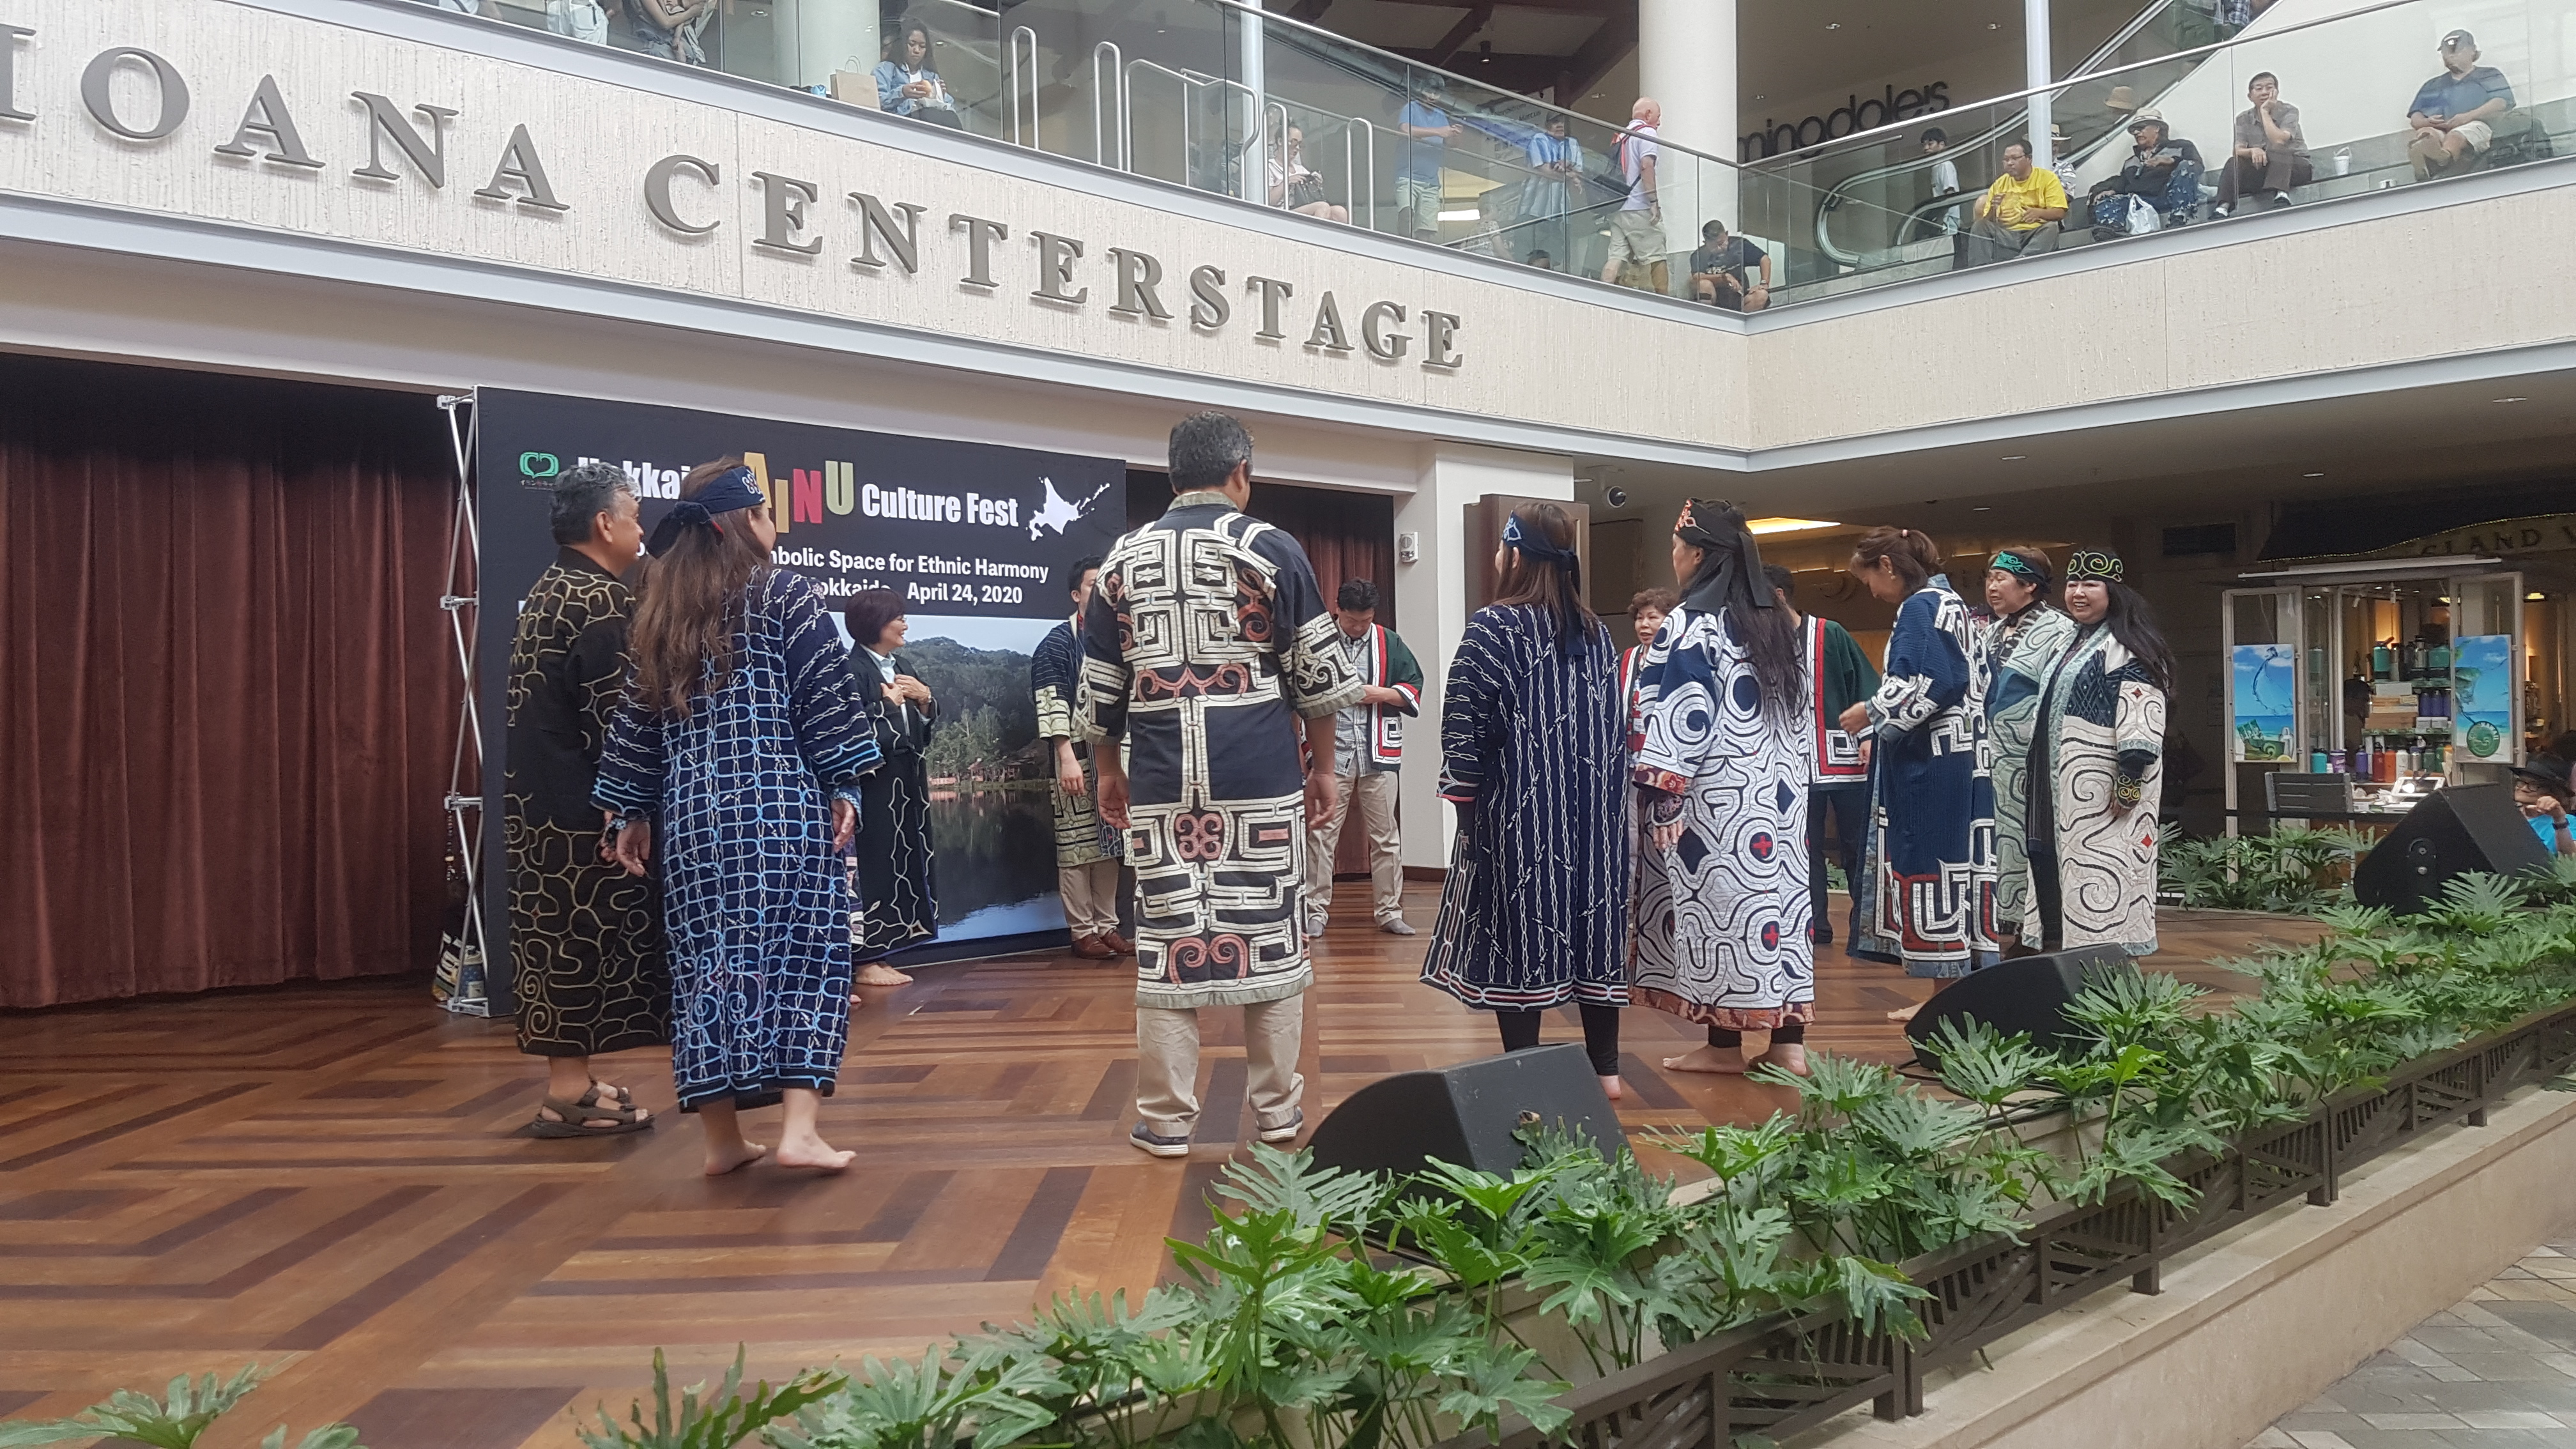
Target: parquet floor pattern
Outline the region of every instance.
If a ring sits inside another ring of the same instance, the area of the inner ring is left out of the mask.
[[[823,1128],[860,1160],[837,1179],[758,1167],[712,1182],[698,1175],[695,1126],[675,1116],[649,1134],[588,1143],[521,1137],[542,1080],[502,1024],[445,1016],[416,981],[349,983],[0,1016],[0,1413],[66,1414],[112,1389],[258,1360],[287,1367],[208,1447],[251,1445],[272,1424],[353,1420],[372,1449],[569,1449],[569,1409],[624,1405],[645,1385],[656,1345],[682,1385],[718,1370],[742,1341],[757,1372],[917,1351],[937,1337],[1016,1317],[1052,1293],[1143,1288],[1169,1270],[1163,1239],[1204,1224],[1206,1186],[1249,1138],[1239,1020],[1208,1025],[1199,1145],[1186,1161],[1153,1161],[1125,1146],[1135,1069],[1130,968],[1035,956],[923,969],[913,987],[869,994]],[[1422,944],[1372,930],[1347,881],[1343,913],[1320,946],[1305,1052],[1310,1121],[1376,1077],[1491,1054],[1493,1025],[1415,982]],[[1787,1095],[1732,1079],[1663,1074],[1653,1063],[1695,1041],[1678,1022],[1640,1009],[1625,1015],[1628,1128],[1760,1117]],[[1923,983],[1825,951],[1815,1047],[1891,1061],[1905,1053],[1883,1012],[1923,995]],[[2202,964],[2295,925],[2168,912],[2160,965],[2226,989],[2237,980]],[[604,1069],[658,1109],[671,1104],[665,1058],[633,1052]],[[1412,919],[1433,919],[1433,887],[1413,887]],[[1571,1020],[1551,1025],[1550,1040],[1580,1038]]]

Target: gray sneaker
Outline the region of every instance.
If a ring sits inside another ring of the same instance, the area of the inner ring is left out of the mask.
[[[1187,1136],[1166,1136],[1156,1133],[1141,1119],[1133,1129],[1130,1136],[1131,1145],[1153,1156],[1164,1158],[1187,1157],[1192,1143]]]
[[[1304,925],[1304,935],[1309,939],[1319,939],[1325,934],[1326,918],[1318,916],[1308,918]]]
[[[1300,1107],[1288,1123],[1275,1127],[1259,1129],[1257,1136],[1261,1142],[1275,1144],[1292,1142],[1302,1130],[1306,1119]]]
[[[1387,934],[1410,937],[1419,933],[1407,920],[1399,916],[1379,923],[1379,929]]]

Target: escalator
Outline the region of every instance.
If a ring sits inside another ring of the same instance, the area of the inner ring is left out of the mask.
[[[1915,128],[1839,154],[1830,147],[1748,167],[1748,190],[1766,189],[1753,179],[1768,171],[1784,181],[1775,194],[1775,219],[1787,235],[1808,228],[1786,213],[1811,209],[1814,254],[1833,275],[1906,263],[1917,252],[1934,251],[1983,189],[1978,183],[1946,196],[1931,196],[1933,168],[1946,160],[1964,177],[1988,178],[1999,173],[2002,145],[2029,133],[2030,115],[2025,103],[1964,108],[1919,118],[1952,131],[1945,153],[1921,154]],[[2191,72],[2206,56],[2187,53],[2225,38],[2204,7],[2185,0],[2153,0],[2068,73],[2068,81],[2117,69],[2119,83],[2069,87],[2053,95],[2051,121],[2058,133],[2056,170],[2066,177],[2106,143],[2121,139],[2130,114]]]

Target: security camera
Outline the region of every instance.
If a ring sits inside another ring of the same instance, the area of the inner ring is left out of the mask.
[[[1604,489],[1604,498],[1607,505],[1614,509],[1624,507],[1628,501],[1628,496],[1624,490],[1615,486]]]

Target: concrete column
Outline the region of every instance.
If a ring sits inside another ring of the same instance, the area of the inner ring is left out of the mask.
[[[2045,87],[2053,81],[2050,0],[2024,0],[2025,28],[2025,87]],[[2054,167],[2051,97],[2045,92],[2031,96],[2028,105],[2033,165],[2045,168]]]
[[[783,83],[800,86],[827,84],[832,73],[841,70],[871,71],[880,58],[881,44],[876,7],[842,0],[799,0],[794,4],[772,4],[772,24],[777,27],[781,53],[780,78]]]
[[[1248,110],[1249,144],[1243,155],[1240,181],[1241,199],[1259,204],[1267,201],[1267,145],[1266,26],[1260,17],[1263,0],[1244,0],[1245,9],[1234,13],[1239,30],[1240,79],[1250,94],[1244,102]]]
[[[1417,563],[1398,563],[1395,592],[1398,629],[1425,672],[1423,718],[1409,726],[1400,787],[1403,859],[1407,866],[1446,868],[1454,827],[1449,807],[1437,797],[1441,771],[1440,718],[1446,671],[1462,637],[1469,612],[1466,596],[1470,576],[1463,511],[1487,493],[1569,500],[1574,496],[1572,460],[1564,457],[1446,443],[1424,445],[1417,490],[1398,504],[1394,526],[1398,534],[1418,533],[1421,553]]]
[[[1736,158],[1739,123],[1736,0],[1637,0],[1639,73],[1643,93],[1663,103],[1662,139],[1729,162]],[[1670,155],[1659,166],[1666,246],[1683,255],[1697,245],[1700,225],[1713,217],[1736,227],[1739,221],[1733,169]]]

